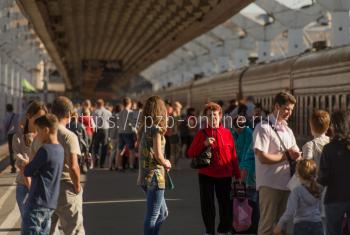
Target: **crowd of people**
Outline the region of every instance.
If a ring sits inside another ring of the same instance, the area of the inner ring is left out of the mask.
[[[230,101],[228,107],[224,110],[224,101],[207,102],[201,113],[190,107],[184,109],[179,101],[171,103],[157,96],[150,97],[143,103],[125,97],[120,104],[113,106],[98,98],[94,106],[89,99],[75,105],[66,97],[58,97],[49,105],[37,100],[29,103],[25,114],[21,116],[13,112],[13,107],[8,104],[4,127],[8,136],[12,172],[17,174],[16,198],[22,219],[22,234],[56,234],[59,220],[64,234],[85,234],[82,213],[82,188],[80,184],[80,173],[93,168],[107,168],[112,171],[122,172],[126,170],[139,173],[137,183],[145,193],[147,202],[144,224],[144,235],[159,234],[160,229],[168,214],[164,191],[173,188],[169,170],[181,170],[179,162],[181,158],[198,159],[209,149],[210,153],[210,165],[198,169],[199,195],[205,235],[253,232],[260,235],[301,234],[314,235],[341,235],[345,231],[350,231],[350,189],[346,186],[350,178],[350,112],[338,110],[330,114],[323,110],[315,110],[310,117],[309,124],[313,139],[299,147],[288,121],[297,105],[295,97],[287,92],[280,92],[275,97],[271,112],[264,110],[261,104],[255,103],[253,97]],[[233,214],[233,184],[242,185],[251,210],[249,214],[250,227],[242,232],[234,221],[239,221],[243,214]],[[215,225],[216,218],[215,197],[217,201],[219,216],[219,225]]]

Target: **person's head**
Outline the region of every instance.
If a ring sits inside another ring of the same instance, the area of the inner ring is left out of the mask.
[[[164,134],[167,128],[167,112],[164,101],[158,96],[152,96],[147,99],[147,100],[143,108],[141,122],[142,120],[141,128],[149,128],[153,126],[157,126],[160,130],[162,134]]]
[[[263,108],[261,103],[257,103],[254,108],[253,113],[254,116],[258,116],[259,117],[263,115]]]
[[[13,105],[11,104],[7,104],[6,107],[6,111],[9,112],[13,112],[14,110]]]
[[[347,111],[343,110],[341,111],[334,111],[331,116],[331,128],[333,136],[334,137],[332,138],[337,140],[342,141],[346,144],[348,149],[350,149],[350,111]]]
[[[246,99],[247,102],[250,103],[254,103],[254,97],[252,96],[248,96]]]
[[[77,111],[73,111],[71,114],[71,121],[76,121],[77,122],[78,121],[79,115]]]
[[[82,108],[86,108],[90,109],[91,107],[91,101],[89,99],[85,99],[87,100],[84,100],[82,106],[84,107]]]
[[[232,99],[231,101],[230,99],[230,106],[235,107],[239,104],[238,103],[236,99]]]
[[[29,130],[30,127],[34,127],[34,123],[36,119],[46,114],[48,111],[44,103],[40,101],[36,101],[36,100],[31,102],[26,111],[25,118],[26,116],[26,121],[24,127],[24,134],[27,134]]]
[[[224,101],[222,100],[218,100],[216,103],[222,108],[224,104]]]
[[[140,110],[144,109],[143,108],[143,103],[140,101],[138,101],[137,104],[137,108]]]
[[[240,116],[247,116],[247,110],[248,110],[247,106],[243,103],[240,102],[238,106],[237,114]]]
[[[132,105],[132,101],[131,98],[127,97],[126,96],[123,100],[123,103],[124,109],[130,109]]]
[[[311,132],[313,136],[315,136],[320,135],[326,133],[329,127],[330,123],[330,116],[328,112],[323,110],[317,110],[315,111],[314,111],[309,120]]]
[[[242,116],[239,116],[237,117],[232,120],[232,124],[235,131],[239,134],[243,129],[247,127],[247,123],[246,118]]]
[[[52,104],[52,113],[57,117],[60,122],[63,121],[64,123],[63,122],[64,125],[68,124],[70,117],[70,116],[73,111],[74,110],[73,105],[70,99],[64,96],[60,96],[56,98],[55,99]]]
[[[102,99],[98,99],[96,103],[97,108],[100,108],[104,107],[104,100]]]
[[[115,105],[113,109],[113,113],[119,113],[121,110],[122,109],[120,104],[116,104],[118,105]]]
[[[91,113],[89,108],[84,107],[82,110],[83,117],[84,116],[90,116]]]
[[[195,116],[196,113],[195,108],[191,107],[190,106],[187,110],[187,116]]]
[[[135,110],[137,109],[137,103],[134,99],[132,102],[132,109]]]
[[[222,117],[222,110],[221,106],[216,103],[212,102],[210,102],[205,105],[205,106],[203,114],[208,118],[208,125],[213,128],[217,128],[220,126],[220,122]]]
[[[277,119],[277,121],[283,121],[281,120],[287,121],[292,114],[296,101],[295,97],[289,93],[285,92],[280,92],[275,96],[274,103],[274,114]]]
[[[169,115],[171,115],[172,114],[174,110],[173,111],[173,106],[172,106],[170,101],[166,100],[165,102],[164,100],[166,108],[168,116]]]
[[[298,160],[296,171],[298,176],[301,181],[312,195],[317,198],[320,198],[321,193],[320,188],[317,183],[316,181],[317,173],[317,165],[315,161],[313,160],[303,159],[299,161]]]
[[[56,116],[52,114],[46,114],[36,119],[34,123],[37,131],[37,136],[40,141],[44,143],[51,139],[52,138],[57,138],[58,120]]]
[[[182,106],[180,102],[179,101],[175,101],[173,104],[173,108],[174,110],[177,114],[178,115],[182,114],[181,113]]]

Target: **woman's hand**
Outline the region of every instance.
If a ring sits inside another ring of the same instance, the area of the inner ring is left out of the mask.
[[[281,235],[282,233],[282,228],[278,225],[276,225],[273,231],[273,235]]]
[[[215,142],[215,138],[211,137],[210,137],[206,139],[204,143],[205,146],[209,146],[213,144]]]
[[[240,173],[241,174],[240,181],[243,182],[244,182],[248,174],[247,170],[246,169],[242,169]]]
[[[168,171],[170,171],[171,167],[172,167],[170,161],[166,159],[165,160],[163,164],[164,168]]]

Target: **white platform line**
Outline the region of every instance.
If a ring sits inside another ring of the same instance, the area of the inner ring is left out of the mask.
[[[20,213],[18,208],[16,204],[14,208],[11,212],[10,212],[4,221],[0,224],[0,228],[12,229],[15,228],[16,224],[18,224],[19,223],[21,219],[20,217]],[[5,233],[4,234],[4,235],[13,234],[13,231],[9,231]]]
[[[84,205],[95,204],[103,204],[120,203],[129,203],[146,202],[146,199],[136,199],[132,200],[119,200],[103,201],[93,201],[83,202]],[[166,201],[179,201],[182,199],[166,199]]]
[[[10,186],[8,189],[0,199],[0,210],[2,210],[4,205],[11,195],[12,194],[15,192],[16,187],[14,187]]]

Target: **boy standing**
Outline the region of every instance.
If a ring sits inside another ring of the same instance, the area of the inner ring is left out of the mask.
[[[50,234],[55,234],[58,228],[58,220],[60,220],[61,227],[64,233],[65,234],[84,235],[85,233],[83,225],[82,202],[82,197],[83,191],[80,182],[80,169],[78,161],[78,157],[81,153],[78,138],[76,134],[66,128],[66,125],[69,123],[73,107],[71,100],[63,96],[59,96],[53,101],[52,108],[52,113],[56,115],[59,123],[58,128],[57,135],[59,143],[63,146],[64,152],[64,164],[61,181],[58,203],[56,210],[52,217]]]
[[[29,191],[29,195],[26,208],[23,217],[21,235],[32,234],[38,234],[45,235],[50,233],[51,217],[57,205],[60,187],[60,180],[62,172],[64,159],[64,151],[57,139],[58,120],[53,114],[47,114],[35,120],[35,124],[37,131],[37,137],[43,144],[30,163],[28,159],[22,159],[24,174],[27,177],[32,177],[32,183]]]

